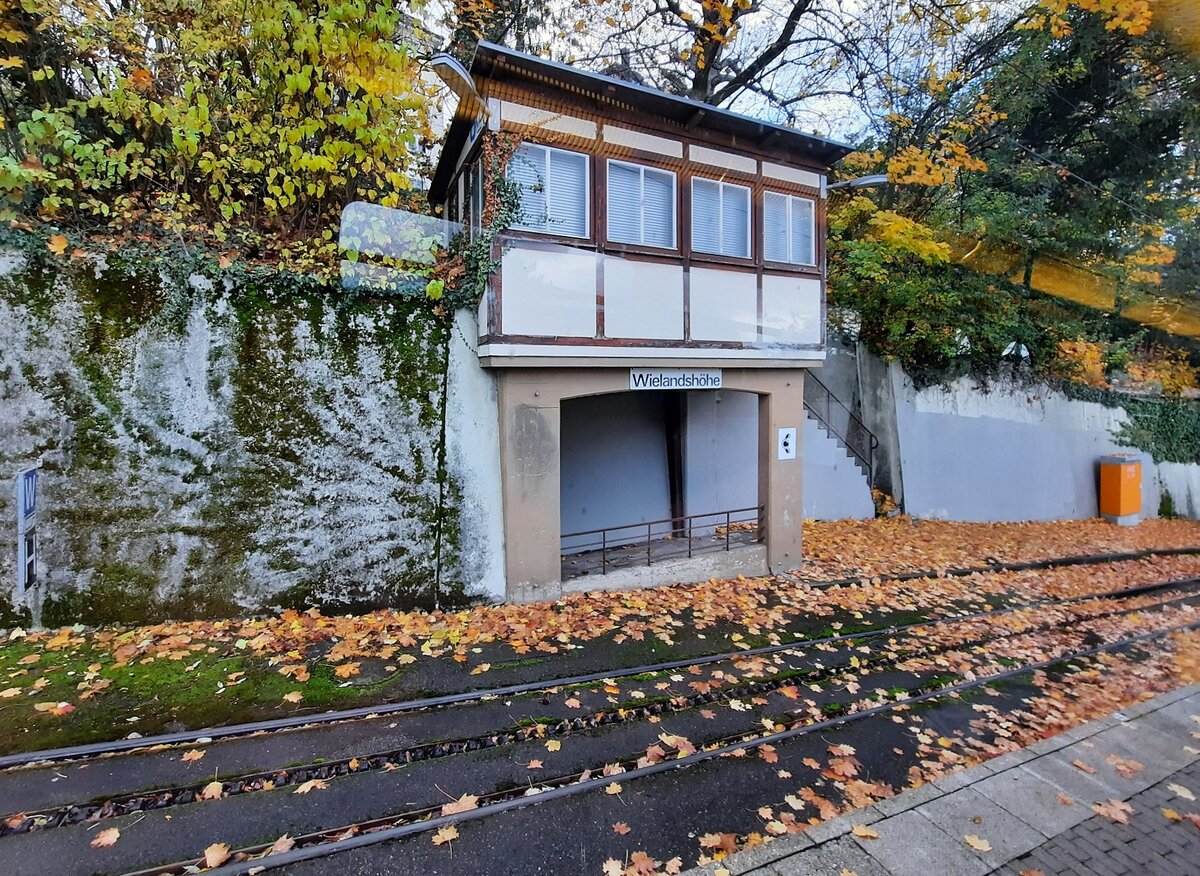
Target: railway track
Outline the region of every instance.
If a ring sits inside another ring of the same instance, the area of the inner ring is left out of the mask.
[[[964,577],[974,574],[1044,570],[1063,567],[1095,565],[1159,557],[1195,555],[1200,552],[1200,546],[1126,552],[1116,552],[1069,556],[1030,561],[998,561],[977,566],[955,567],[930,570],[922,570],[878,576],[868,574],[852,577],[812,581],[799,576],[786,576],[790,580],[816,587],[847,586],[874,580],[893,582],[900,582],[942,577]]]
[[[1106,653],[1145,644],[1179,632],[1200,629],[1200,621],[1193,621],[1061,654],[1051,658],[962,681],[926,689],[915,689],[901,700],[867,707],[851,713],[817,721],[795,721],[782,729],[750,738],[746,736],[719,740],[696,752],[647,766],[631,762],[621,763],[622,771],[606,775],[590,770],[540,780],[535,794],[517,789],[480,796],[478,808],[447,815],[440,814],[442,806],[424,807],[363,822],[347,824],[290,838],[293,844],[288,851],[271,854],[271,844],[242,847],[231,854],[235,861],[204,871],[211,876],[248,876],[449,827],[493,817],[502,813],[577,796],[602,792],[617,776],[624,783],[681,770],[710,761],[785,742],[918,704],[958,695],[977,688]],[[194,858],[128,872],[123,876],[183,876],[203,868],[203,860]]]
[[[638,706],[603,709],[588,715],[530,727],[505,726],[488,733],[278,769],[263,770],[171,787],[162,787],[114,796],[102,801],[80,801],[47,809],[0,816],[0,836],[85,822],[92,823],[134,813],[202,802],[213,781],[220,781],[222,797],[297,786],[305,782],[395,768],[434,759],[457,756],[539,738],[562,737],[620,723],[626,723],[739,698],[759,697],[787,686],[829,683],[848,670],[846,664],[805,668],[789,665],[779,666],[776,676],[744,681],[718,691],[673,697],[670,701]],[[1020,629],[930,647],[921,645],[898,653],[895,648],[860,662],[855,671],[892,668],[912,658],[928,658],[951,651],[976,649],[1008,639],[1049,631],[1062,622],[1056,618]],[[1149,611],[1200,599],[1200,595],[1183,595],[1164,600],[1074,616],[1075,622],[1088,622],[1129,613]],[[1187,581],[1188,588],[1200,585],[1200,579]],[[800,649],[791,648],[800,657]]]
[[[675,660],[421,698],[307,715],[299,715],[267,720],[11,754],[0,756],[0,770],[106,756],[165,746],[185,746],[260,734],[448,707],[480,701],[490,697],[510,697],[534,693],[554,687],[572,686],[722,662],[732,658],[773,654],[797,647],[813,647],[855,640],[867,640],[897,634],[934,623],[962,622],[1006,612],[1049,605],[1065,604],[1099,598],[1129,596],[1197,583],[1200,579],[1190,578],[1145,584],[1119,590],[1057,599],[1034,600],[987,611],[980,611],[875,628],[842,635],[813,638],[799,638],[787,642]],[[1047,569],[1131,561],[1159,556],[1200,555],[1200,547],[1186,548],[1076,556],[1017,563],[1005,563],[900,574],[872,579],[882,581],[904,581],[943,577],[966,577],[977,574]],[[862,583],[863,577],[821,582],[821,587],[844,586]]]
[[[312,780],[326,780],[476,752],[539,738],[560,737],[621,723],[628,723],[738,698],[762,696],[786,686],[829,684],[847,671],[846,663],[807,668],[791,664],[776,666],[775,676],[740,682],[717,691],[672,697],[669,701],[637,706],[611,707],[583,716],[525,727],[507,725],[486,733],[277,769],[261,770],[175,786],[140,790],[99,801],[79,801],[55,807],[0,816],[0,838],[15,833],[51,829],[70,824],[91,823],[145,811],[202,802],[213,782],[220,781],[222,797],[293,787]],[[1063,623],[1060,617],[1014,630],[929,647],[918,642],[916,647],[898,651],[894,641],[887,652],[859,661],[855,671],[892,668],[914,658],[929,658],[949,652],[976,649],[1008,639],[1049,631]],[[1200,578],[1131,588],[1134,594],[1076,597],[1051,603],[1057,606],[1078,605],[1093,601],[1107,602],[1145,596],[1169,586],[1171,590],[1200,588]],[[1150,611],[1200,599],[1200,593],[1074,616],[1073,621],[1082,623],[1130,613]],[[984,616],[990,621],[1001,615],[1033,610],[1026,607],[1001,610]],[[781,653],[803,658],[804,652],[794,645]],[[967,622],[966,618],[942,622],[941,626],[958,626]],[[850,635],[838,639],[841,643],[862,641],[860,636]],[[745,655],[737,651],[727,657],[734,662]]]
[[[252,802],[261,792],[350,777],[350,786],[372,774],[389,783],[381,774],[444,763],[452,770],[457,758],[474,762],[510,747],[528,759],[530,746],[582,734],[609,736],[609,752],[587,763],[594,740],[571,746],[579,763],[525,787],[498,778],[490,794],[479,783],[478,809],[442,816],[442,804],[427,799],[390,810],[382,799],[373,814],[325,827],[327,817],[316,811],[299,820],[291,850],[269,854],[272,844],[253,843],[247,829],[234,836],[230,862],[209,872],[226,876],[286,868],[434,830],[597,791],[612,782],[611,770],[619,770],[620,782],[636,781],[852,724],[895,709],[955,696],[968,690],[1118,650],[1153,646],[1166,636],[1200,627],[1200,578],[1180,578],[1057,598],[1035,599],[998,608],[647,665],[499,687],[395,704],[390,712],[375,708],[224,728],[225,733],[200,731],[13,756],[0,777],[49,776],[57,768],[87,769],[120,753],[177,758],[159,753],[205,737],[232,742],[256,734],[268,749],[273,730],[288,731],[388,714],[431,713],[453,722],[444,710],[466,706],[494,717],[506,697],[520,705],[547,704],[547,695],[627,679],[631,685],[689,672],[696,679],[740,676],[720,689],[665,697],[664,701],[602,705],[580,716],[490,727],[488,731],[444,740],[373,749],[369,753],[216,776],[207,783],[187,782],[76,800],[0,818],[0,870],[5,870],[4,846],[19,839],[67,834],[111,823],[125,827],[164,810],[168,822],[191,810],[209,810],[213,802],[195,806],[203,787],[219,781],[219,800]],[[740,697],[764,704],[763,721],[725,709],[713,732],[692,748],[660,763],[642,764],[639,752],[661,718],[693,716],[706,704],[734,702]],[[142,876],[194,873],[203,863],[195,857],[147,867],[93,868]],[[1058,629],[1066,650],[1029,662],[1042,633]],[[1126,617],[1137,613],[1159,628],[1133,636],[1115,637]],[[807,708],[788,708],[781,690],[799,687],[810,697]],[[942,654],[970,668],[947,675],[930,668]],[[276,800],[313,810],[322,800],[287,796]],[[875,683],[878,694],[855,698],[850,673],[867,690]],[[92,872],[88,870],[40,870],[35,867],[20,872]]]

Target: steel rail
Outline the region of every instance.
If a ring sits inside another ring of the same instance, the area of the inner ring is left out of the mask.
[[[269,781],[272,789],[293,785],[311,778],[328,779],[377,771],[391,766],[427,762],[535,739],[533,731],[507,726],[484,734],[306,764],[214,777],[223,784],[222,798],[267,790],[254,784]],[[85,801],[77,801],[0,817],[0,838],[20,833],[40,832],[83,822],[94,822],[170,806],[192,805],[201,798],[177,799],[187,793],[196,795],[209,781],[172,786],[162,786]],[[714,693],[689,695],[678,700],[622,709],[606,708],[589,715],[563,719],[555,725],[545,725],[545,735],[566,736],[576,729],[591,729],[616,723],[626,724],[669,711],[675,713],[735,697],[767,694],[791,683],[826,684],[849,669],[844,665],[808,669],[799,675],[747,680]],[[1059,627],[1062,621],[1051,621],[1016,630],[894,654],[877,655],[862,661],[855,671],[883,672],[906,661],[954,651],[974,651],[985,645],[1042,632]],[[1187,594],[1145,605],[1114,609],[1067,619],[1071,623],[1082,624],[1124,614],[1150,612],[1199,598],[1199,594]],[[20,817],[22,825],[10,828],[9,823]],[[353,761],[358,764],[354,769],[341,770]],[[52,823],[38,825],[33,821],[40,818]],[[606,720],[620,713],[620,721]],[[146,804],[129,807],[131,803]]]
[[[899,625],[822,638],[799,638],[789,642],[657,663],[454,693],[390,703],[208,728],[11,754],[0,756],[0,770],[96,757],[167,745],[194,744],[257,734],[444,707],[492,697],[513,696],[547,689],[715,663],[736,658],[775,653],[789,649],[880,637],[923,626],[959,622],[1030,608],[1092,599],[1119,598],[1171,587],[1200,583],[1200,578],[1194,577],[1136,586],[1116,591],[1055,599],[1038,600],[993,610],[935,618]],[[996,571],[1018,571],[1031,568],[1052,568],[1057,566],[1090,565],[1140,559],[1156,555],[1151,551],[1127,555],[1094,555],[1022,564],[1022,569],[1001,569]],[[947,571],[944,577],[964,577],[982,570],[981,569]],[[1173,549],[1176,555],[1200,553],[1198,548]],[[846,583],[858,584],[863,579],[849,579]]]
[[[509,811],[599,790],[611,782],[614,777],[604,776],[571,782],[579,773],[549,781],[567,783],[533,795],[521,795],[465,812],[427,818],[352,836],[338,841],[328,838],[362,826],[355,824],[315,832],[294,838],[300,847],[265,857],[249,858],[202,871],[209,876],[246,876],[403,838],[443,827],[479,820]],[[678,770],[738,752],[778,743],[926,701],[954,695],[963,691],[1188,630],[1200,629],[1200,620],[1068,653],[1045,660],[942,687],[895,702],[885,703],[859,711],[729,744],[620,773],[621,782],[625,782]],[[196,858],[129,872],[123,876],[173,876],[195,870]],[[270,846],[262,845],[236,850],[241,854],[260,854]],[[392,821],[432,811],[427,807],[414,812],[395,815]],[[383,818],[362,824],[379,824]]]

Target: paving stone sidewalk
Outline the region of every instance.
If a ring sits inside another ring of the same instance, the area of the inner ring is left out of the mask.
[[[1128,824],[1122,825],[1101,816],[1094,816],[996,871],[1004,876],[1018,876],[1022,873],[1041,872],[1049,876],[1084,876],[1089,873],[1104,876],[1131,876],[1136,873],[1157,876],[1192,876],[1200,872],[1200,827],[1186,820],[1174,822],[1162,813],[1165,808],[1177,813],[1200,812],[1200,803],[1187,800],[1169,786],[1180,786],[1200,797],[1200,760],[1127,801],[1134,808]]]
[[[1200,874],[1200,829],[1188,821],[1173,822],[1161,813],[1162,806],[1184,813],[1200,811],[1200,802],[1189,801],[1167,787],[1175,783],[1200,796],[1200,756],[1185,749],[1200,749],[1193,732],[1200,731],[1200,685],[1191,685],[1107,717],[816,826],[805,832],[767,843],[691,873],[710,874],[723,867],[734,876],[838,876],[844,869],[861,876],[983,876],[990,873],[1017,876],[1023,871],[1041,871],[1047,876]],[[1126,800],[1134,809],[1126,826],[1094,814],[1092,804]],[[1106,761],[1110,755],[1140,762],[1144,768],[1125,778]],[[986,840],[991,850],[981,853],[965,843],[967,834]],[[857,825],[870,825],[879,839],[858,838],[850,832]],[[1077,759],[1096,770],[1089,774],[1071,764]]]

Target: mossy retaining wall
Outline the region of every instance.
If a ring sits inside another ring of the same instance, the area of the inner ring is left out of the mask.
[[[398,300],[351,300],[333,290],[304,290],[284,283],[240,280],[81,257],[67,269],[32,264],[18,251],[0,252],[0,505],[0,531],[7,546],[0,564],[0,595],[15,589],[15,520],[11,478],[22,465],[43,462],[39,517],[44,623],[135,621],[227,615],[290,606],[318,606],[327,610],[460,604],[474,595],[459,555],[461,486],[449,462],[438,479],[444,357],[451,326],[420,305]],[[436,558],[441,553],[441,586],[435,594]]]

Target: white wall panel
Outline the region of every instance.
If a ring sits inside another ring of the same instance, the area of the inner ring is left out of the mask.
[[[595,337],[596,325],[596,263],[594,254],[566,249],[546,251],[513,247],[504,254],[502,264],[501,328],[504,334],[515,335]]]
[[[462,499],[459,512],[464,531],[472,536],[461,541],[459,560],[465,580],[477,582],[479,587],[490,596],[503,600],[506,588],[497,388],[495,374],[479,366],[477,353],[467,341],[477,329],[468,310],[460,310],[454,316],[455,329],[449,344],[450,362],[446,403],[446,433],[447,465],[461,491]]]
[[[763,276],[763,344],[799,345],[820,344],[822,335],[821,284],[815,279],[786,276],[768,276]]]
[[[683,158],[683,144],[678,141],[622,127],[606,124],[603,128],[603,139],[610,144],[656,153],[676,158]]]
[[[698,268],[692,267],[690,278],[691,338],[698,341],[736,341],[752,343],[757,341],[757,283],[754,273]]]
[[[595,139],[597,135],[597,124],[592,121],[568,115],[552,112],[504,100],[501,105],[502,122],[535,127],[544,130],[557,132],[589,139]]]
[[[683,266],[634,261],[617,257],[606,257],[604,270],[605,308],[605,336],[611,338],[625,338],[682,340],[684,336],[683,293]]]
[[[763,161],[762,166],[762,172],[763,176],[817,189],[822,189],[823,176],[813,172],[771,162]]]
[[[757,395],[739,391],[688,391],[684,474],[686,515],[758,506],[758,448],[759,400]],[[698,524],[713,523],[715,519],[697,522],[697,532],[704,528]]]
[[[804,482],[803,487],[804,518],[822,520],[851,519],[868,519],[874,517],[875,507],[866,476],[842,446],[822,428],[807,411],[803,419],[802,457]]]
[[[717,167],[738,171],[749,174],[757,173],[757,161],[749,157],[697,145],[690,145],[688,154],[691,161]]]

